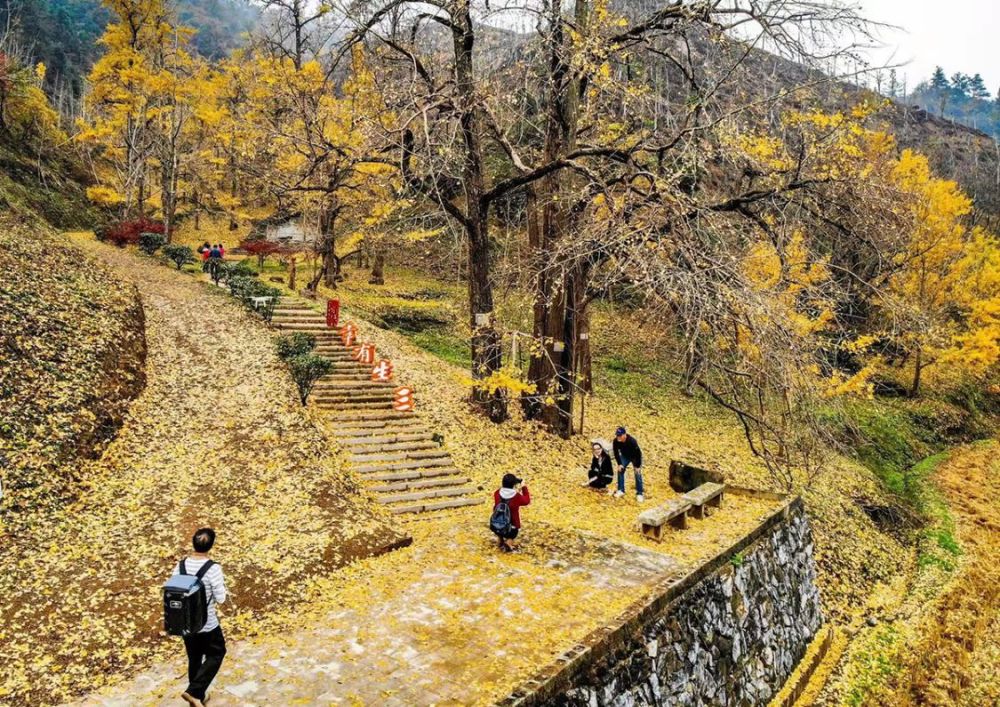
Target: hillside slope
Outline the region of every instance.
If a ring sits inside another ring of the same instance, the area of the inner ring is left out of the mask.
[[[0,216],[0,348],[0,462],[6,494],[0,504],[0,543],[4,537],[4,527],[14,535],[67,497],[76,478],[74,468],[80,459],[93,455],[116,433],[131,400],[143,386],[145,346],[142,309],[135,290],[112,276],[106,269],[73,248],[66,247],[42,220],[11,211]]]
[[[135,286],[144,305],[148,347],[146,387],[129,407],[121,428],[99,458],[67,460],[77,482],[59,505],[15,514],[12,504],[23,507],[31,501],[22,487],[9,488],[4,501],[16,531],[0,537],[6,570],[0,574],[0,664],[0,704],[56,704],[83,690],[101,686],[110,672],[126,671],[176,649],[176,644],[162,639],[159,587],[196,527],[211,525],[220,532],[216,558],[225,566],[233,598],[226,606],[226,626],[233,637],[250,633],[274,604],[294,606],[310,580],[359,557],[374,555],[407,541],[391,528],[388,516],[341,465],[324,425],[299,405],[290,376],[275,354],[271,331],[225,293],[162,264],[91,240],[80,247],[109,265],[127,293]],[[11,378],[20,373],[47,401],[50,389],[21,354],[9,357]],[[40,346],[61,329],[23,329],[10,325],[22,346]],[[27,432],[46,432],[49,421],[66,422],[49,414]],[[74,359],[49,361],[45,367],[61,374]],[[81,368],[97,356],[86,350]],[[59,382],[75,390],[71,374]]]
[[[45,63],[49,70],[46,81],[48,90],[54,93],[64,88],[73,98],[82,95],[86,75],[103,50],[97,42],[112,15],[100,0],[22,0],[11,2],[0,2],[0,26],[7,26],[10,21],[21,44],[35,60]],[[232,0],[177,0],[176,7],[180,24],[197,30],[192,42],[200,54],[212,59],[224,56],[242,43],[242,35],[256,24],[257,12],[250,4]]]

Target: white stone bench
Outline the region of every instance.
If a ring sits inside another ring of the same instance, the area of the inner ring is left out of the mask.
[[[661,540],[663,525],[669,524],[682,530],[687,527],[687,512],[691,507],[690,501],[682,498],[673,500],[643,512],[638,516],[638,524],[643,535],[657,540]]]
[[[690,503],[692,509],[692,513],[699,519],[706,517],[708,507],[721,508],[724,495],[725,488],[724,484],[710,482],[706,482],[683,495],[682,499]]]

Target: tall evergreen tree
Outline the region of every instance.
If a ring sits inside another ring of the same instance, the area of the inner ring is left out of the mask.
[[[990,100],[990,93],[986,86],[981,74],[977,72],[969,80],[968,92],[971,98],[982,100]]]

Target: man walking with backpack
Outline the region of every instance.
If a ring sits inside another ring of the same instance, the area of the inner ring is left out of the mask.
[[[201,528],[195,532],[192,541],[194,553],[179,562],[173,577],[193,575],[200,579],[205,593],[204,625],[192,632],[184,634],[183,638],[188,659],[188,673],[189,685],[181,697],[193,707],[203,707],[208,688],[218,673],[226,652],[225,640],[217,615],[216,606],[225,602],[227,594],[222,568],[208,557],[217,536],[212,528]],[[200,617],[196,617],[196,627]]]
[[[510,472],[503,476],[501,487],[494,494],[494,507],[490,522],[490,530],[499,537],[499,550],[510,553],[513,549],[508,542],[517,537],[521,525],[519,512],[520,508],[530,504],[530,495],[527,487],[522,485],[522,480]]]

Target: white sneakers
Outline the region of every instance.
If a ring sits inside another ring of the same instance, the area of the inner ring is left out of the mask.
[[[612,493],[609,489],[609,493],[615,498],[620,498],[624,496],[624,491],[616,490]],[[643,494],[637,494],[636,499],[638,503],[643,503],[645,499]]]

